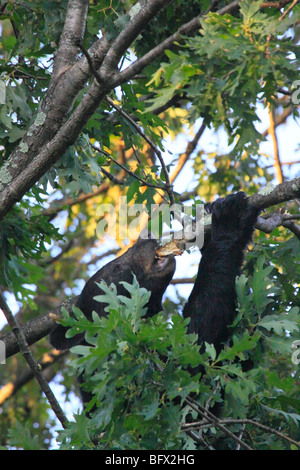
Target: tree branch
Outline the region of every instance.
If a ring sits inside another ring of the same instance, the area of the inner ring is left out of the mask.
[[[35,343],[44,337],[47,336],[55,325],[55,316],[60,317],[61,315],[61,309],[64,307],[70,314],[72,312],[72,308],[75,304],[78,297],[76,296],[66,300],[63,304],[56,308],[53,312],[44,314],[32,319],[25,323],[22,329],[23,334],[27,345],[31,345]],[[7,358],[15,354],[20,351],[20,346],[16,337],[14,333],[9,333],[3,334],[3,332],[0,336],[0,340],[4,342],[6,357]]]
[[[241,445],[244,449],[249,450],[253,450],[253,449],[227,429],[215,415],[191,398],[191,397],[187,396],[185,400],[187,404],[204,418],[215,427],[219,428],[224,434],[231,438],[236,442]]]
[[[139,59],[138,59],[121,72],[118,76],[118,85],[133,78],[137,74],[141,72],[145,67],[154,61],[158,58],[168,49],[176,42],[180,42],[183,36],[187,36],[191,35],[201,28],[201,24],[200,20],[201,16],[197,16],[188,22],[183,25],[173,34],[167,38]],[[234,1],[225,7],[215,12],[221,15],[231,12],[237,8],[239,3],[238,1]]]
[[[61,35],[58,50],[57,50],[53,68],[52,80],[54,80],[69,67],[73,65],[77,60],[77,50],[76,41],[83,39],[85,30],[89,1],[87,0],[69,0],[63,31]]]
[[[95,145],[91,144],[92,148],[96,151],[103,154],[109,158],[110,160],[121,168],[131,176],[133,177],[142,183],[142,185],[153,188],[162,190],[162,191],[166,190],[164,186],[157,185],[150,183],[145,180],[141,178],[129,169],[115,159],[107,152],[103,150],[96,147]]]
[[[125,112],[118,106],[117,106],[111,98],[106,97],[106,102],[122,116],[129,122],[148,144],[152,149],[160,161],[165,178],[166,183],[165,183],[164,187],[159,187],[159,189],[163,189],[169,195],[170,203],[171,205],[175,203],[175,199],[172,185],[170,181],[169,173],[167,169],[163,158],[161,153],[151,140],[147,136],[138,125],[134,119],[133,119]],[[89,55],[88,51],[84,48],[82,44],[79,44],[79,46],[85,55],[90,66],[91,70],[100,86],[102,81],[100,76],[94,68],[93,63]],[[138,177],[133,173],[128,171],[130,174],[141,181],[145,181]],[[106,155],[114,161],[114,159],[108,154]],[[149,184],[145,182],[147,187]],[[152,188],[156,186],[151,185]]]
[[[202,136],[202,135],[206,128],[206,126],[203,121],[201,125],[194,138],[190,143],[189,141],[186,151],[182,154],[180,156],[178,160],[178,164],[177,165],[171,174],[170,177],[171,182],[173,183],[192,154],[196,148],[199,141]]]
[[[109,49],[101,67],[100,75],[105,79],[107,75],[111,75],[111,73],[116,71],[118,64],[122,56],[152,18],[153,19],[157,14],[166,4],[166,0],[151,0],[146,2],[139,2],[135,7],[136,14],[133,13],[130,21],[118,36]],[[139,9],[136,7],[139,6]]]
[[[20,327],[16,319],[9,308],[1,292],[0,294],[0,306],[16,338],[17,343],[20,350],[22,354],[29,366],[32,372],[39,384],[42,390],[46,396],[51,407],[53,411],[64,428],[69,423],[61,408],[48,383],[43,375],[40,370],[38,364],[35,360],[30,350],[23,331]]]
[[[293,214],[279,213],[281,212],[276,212],[272,214],[267,214],[267,217],[259,217],[256,224],[256,228],[266,233],[271,233],[276,227],[283,226],[289,229],[294,232],[297,237],[299,238],[300,229],[293,220]],[[298,219],[297,215],[295,215],[294,218]]]
[[[287,118],[292,114],[292,107],[290,106],[286,108],[285,108],[282,113],[278,116],[279,115],[275,115],[275,123],[274,125],[275,129],[280,125],[286,122]],[[265,138],[269,133],[269,128],[268,127],[262,134]]]
[[[275,115],[275,111],[274,109],[270,103],[268,103],[268,111],[270,123],[269,130],[269,135],[271,136],[273,144],[274,158],[274,162],[275,174],[277,179],[280,184],[284,181],[284,177],[282,169],[282,166],[280,158],[278,145],[278,141],[276,133]]]
[[[289,181],[286,181],[272,188],[268,189],[268,187],[264,188],[256,194],[249,197],[249,204],[255,205],[260,208],[263,209],[291,200],[295,199],[300,197],[300,176]]]
[[[219,422],[224,425],[239,424],[246,425],[250,425],[264,430],[269,433],[274,434],[290,443],[296,445],[294,446],[300,447],[300,442],[296,441],[288,436],[280,432],[275,429],[268,426],[262,424],[257,421],[250,419],[236,419],[231,418],[227,419],[220,419]],[[214,424],[209,422],[204,423],[202,422],[188,423],[182,425],[181,429],[186,432],[194,429],[199,430],[211,428]]]

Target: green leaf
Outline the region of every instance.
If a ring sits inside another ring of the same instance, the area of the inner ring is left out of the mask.
[[[145,405],[143,409],[139,414],[139,415],[143,416],[146,421],[152,419],[157,415],[160,403],[160,398],[158,394],[156,393],[154,393],[151,397],[151,402],[149,405]]]
[[[273,268],[272,266],[263,267],[265,261],[262,255],[257,261],[256,268],[253,275],[251,286],[253,289],[253,298],[256,308],[258,312],[263,312],[267,305],[273,302],[273,299],[270,295],[275,292],[275,288],[269,285],[270,283],[268,276],[272,272]],[[269,296],[266,295],[268,292]]]
[[[209,356],[213,361],[216,359],[216,351],[213,345],[211,344],[205,343],[205,349]]]
[[[293,320],[292,317],[300,311],[296,306],[291,313],[291,317],[287,314],[282,314],[278,316],[274,315],[268,315],[266,316],[258,322],[258,326],[265,328],[269,331],[273,331],[277,334],[281,336],[285,336],[288,332],[292,332],[299,331],[300,319],[299,315],[297,319]]]
[[[253,17],[260,11],[262,0],[258,1],[247,0],[243,0],[241,3],[240,10],[243,16],[244,22],[248,21]],[[264,18],[267,19],[266,15]]]
[[[286,412],[280,409],[276,409],[272,407],[269,407],[265,405],[262,405],[263,409],[264,409],[270,413],[270,414],[274,414],[274,416],[280,419],[285,418],[286,421],[292,421],[298,426],[299,426],[300,420],[300,414],[295,413],[291,412]]]
[[[16,447],[22,450],[39,450],[40,448],[39,437],[36,435],[34,435],[34,431],[31,427],[30,423],[21,424],[18,420],[10,429],[8,439],[9,444],[12,448]]]
[[[135,199],[136,195],[139,194],[139,189],[141,185],[141,183],[136,179],[135,178],[129,186],[126,194],[127,198],[127,203],[128,203],[134,199]]]
[[[104,295],[98,295],[94,297],[94,301],[95,300],[102,303],[107,303],[108,307],[105,308],[106,311],[111,310],[118,310],[120,307],[120,302],[117,296],[117,290],[116,285],[112,283],[109,287],[104,281],[99,282],[101,283],[96,283],[101,290],[104,291]]]
[[[252,334],[247,333],[249,332],[245,332],[242,337],[233,336],[233,344],[231,347],[227,347],[221,351],[218,357],[218,360],[223,361],[224,359],[229,360],[233,360],[237,357],[244,359],[243,353],[247,351],[253,350],[256,346],[262,335],[257,331]]]
[[[145,112],[151,112],[160,107],[164,105],[171,99],[178,89],[178,85],[173,85],[166,88],[164,88],[160,90],[156,97],[148,101],[153,104],[147,107]]]

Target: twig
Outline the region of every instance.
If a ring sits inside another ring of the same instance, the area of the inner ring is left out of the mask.
[[[268,8],[270,7],[280,9],[287,4],[291,2],[291,0],[280,0],[278,1],[270,1],[264,2],[261,4],[261,8]]]
[[[127,168],[122,164],[116,160],[107,152],[99,148],[93,144],[90,144],[94,150],[107,156],[110,160],[121,168],[125,171],[130,175],[141,182],[143,185],[157,189],[163,190],[164,192],[165,188],[163,186],[157,185],[150,183],[143,179]]]
[[[281,20],[285,18],[285,16],[287,16],[293,8],[298,2],[298,0],[293,0],[292,4],[286,9],[280,17],[279,20]]]
[[[75,304],[79,296],[75,296],[66,300],[58,307],[53,310],[49,313],[41,314],[30,320],[25,323],[22,327],[22,331],[26,341],[27,345],[31,345],[48,335],[55,325],[55,321],[53,319],[53,315],[59,317],[61,316],[61,309],[64,308],[70,313],[72,312],[72,308]],[[13,331],[8,333],[0,333],[0,340],[4,342],[6,354],[6,358],[10,357],[20,351],[20,347]]]
[[[296,441],[288,436],[277,430],[265,425],[258,422],[252,419],[235,419],[227,418],[225,419],[220,419],[219,422],[223,424],[229,425],[233,424],[233,425],[237,424],[248,425],[254,426],[259,428],[270,433],[274,434],[290,443],[300,448],[300,442]],[[204,423],[204,425],[202,420],[201,422],[187,423],[182,425],[181,428],[183,431],[192,430],[207,429],[215,425],[212,423]]]
[[[192,141],[188,143],[185,153],[181,154],[178,160],[178,163],[176,167],[173,171],[170,177],[171,182],[173,183],[176,178],[181,171],[183,167],[190,157],[191,155],[194,151],[198,143],[198,142],[206,128],[206,126],[203,121],[200,127],[193,140]]]
[[[267,217],[265,216],[258,217],[257,223],[256,224],[256,228],[266,233],[270,233],[276,228],[280,226],[284,226],[288,228],[289,228],[289,224],[294,223],[293,221],[298,219],[299,214],[288,214],[277,212],[275,212],[271,214],[267,214]]]
[[[157,156],[161,164],[162,168],[165,178],[165,186],[158,189],[162,189],[166,191],[169,197],[171,205],[175,204],[175,199],[173,191],[173,187],[170,181],[169,173],[168,171],[161,153],[152,141],[146,135],[134,120],[125,112],[118,106],[114,102],[111,98],[107,97],[106,96],[105,101],[122,116],[128,121],[149,145],[153,150]],[[81,43],[78,42],[78,46],[82,51],[86,57],[92,72],[96,79],[99,84],[102,85],[102,79],[98,72],[94,68],[92,60],[88,52]]]
[[[275,112],[271,104],[269,103],[268,102],[269,121],[270,119],[269,134],[272,138],[274,153],[274,165],[276,177],[279,183],[283,183],[284,179],[281,162],[280,158],[278,145],[278,141],[275,128],[276,127],[275,120]]]
[[[295,165],[299,165],[300,161],[300,160],[296,160],[294,161],[290,161],[282,162],[281,165],[284,166],[291,166],[297,164]],[[265,166],[265,169],[269,169],[273,167],[273,165],[269,165]]]
[[[149,0],[145,2],[141,2],[142,6],[136,14],[132,15],[131,19],[113,42],[105,57],[101,67],[104,76],[106,76],[117,70],[118,65],[122,56],[125,52],[132,44],[133,42],[143,30],[148,23],[158,14],[161,9],[169,4],[171,0],[167,2],[164,0]]]
[[[68,421],[65,415],[51,389],[47,381],[41,372],[38,364],[35,360],[30,350],[22,330],[18,323],[17,319],[15,318],[6,302],[2,293],[0,291],[0,307],[4,314],[17,340],[18,345],[23,356],[31,369],[33,374],[38,382],[42,390],[46,396],[51,407],[56,416],[61,423],[64,428],[68,425]]]
[[[282,225],[283,226],[292,232],[293,232],[296,237],[300,240],[300,229],[299,225],[297,225],[294,221],[290,220],[287,220],[283,222]]]
[[[248,198],[250,204],[255,205],[260,208],[265,209],[271,206],[275,205],[300,197],[300,176],[291,180],[277,185],[271,190],[266,192],[260,191],[256,194],[253,195]]]
[[[125,183],[124,181],[119,179],[115,176],[110,173],[102,167],[100,167],[102,173],[111,181],[115,184],[118,185],[124,185]]]
[[[241,445],[244,449],[249,450],[253,450],[253,449],[240,439],[236,436],[223,425],[218,418],[209,411],[207,410],[201,405],[191,398],[192,397],[187,396],[185,400],[187,404],[208,421],[214,425],[214,426],[219,428],[225,434],[231,438],[236,442]]]
[[[106,97],[106,102],[112,107],[129,122],[142,137],[148,144],[153,150],[158,158],[162,167],[166,182],[163,188],[167,193],[169,197],[171,205],[175,204],[175,199],[173,191],[173,187],[171,183],[169,173],[167,169],[166,165],[160,151],[150,139],[146,135],[133,119],[125,112],[121,108],[115,104],[111,98]]]

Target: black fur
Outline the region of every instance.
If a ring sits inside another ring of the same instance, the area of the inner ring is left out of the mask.
[[[236,299],[235,288],[235,278],[240,272],[243,260],[243,253],[252,236],[259,211],[256,207],[248,205],[246,195],[242,192],[227,196],[225,199],[220,198],[211,204],[207,205],[206,209],[212,213],[212,225],[210,241],[206,242],[202,255],[195,284],[183,312],[184,317],[190,317],[189,332],[198,334],[198,340],[199,344],[206,342],[214,345],[217,352],[221,350],[221,345],[228,337],[228,327],[233,321],[235,314]]]
[[[148,305],[147,317],[151,316],[162,310],[162,297],[173,276],[175,269],[175,261],[174,257],[169,257],[158,260],[156,256],[156,251],[158,247],[158,242],[154,239],[138,239],[135,245],[129,249],[126,253],[107,264],[93,275],[86,284],[75,305],[81,309],[87,318],[91,320],[93,310],[100,316],[106,315],[105,308],[107,304],[102,304],[94,300],[94,297],[103,293],[96,283],[103,280],[109,285],[113,282],[117,287],[117,291],[118,295],[129,296],[128,291],[118,282],[125,281],[132,284],[133,272],[136,276],[140,286],[145,288],[152,293]],[[58,349],[67,349],[82,342],[84,335],[78,335],[69,339],[64,338],[67,328],[57,324],[50,334],[50,341],[53,346]]]

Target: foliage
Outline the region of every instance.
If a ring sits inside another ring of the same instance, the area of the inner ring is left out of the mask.
[[[289,88],[298,76],[298,68],[290,57],[291,53],[297,58],[299,50],[285,35],[292,21],[289,17],[278,23],[278,19],[260,11],[260,2],[244,1],[241,6],[241,17],[237,18],[233,16],[210,13],[207,18],[201,25],[200,35],[187,39],[183,48],[177,53],[169,50],[166,54],[170,62],[163,62],[159,70],[154,74],[150,83],[163,84],[147,111],[153,110],[167,102],[176,93],[187,97],[193,105],[190,115],[201,115],[206,123],[215,127],[224,126],[229,136],[229,144],[235,143],[232,150],[235,156],[241,156],[246,150],[249,155],[257,154],[258,142],[262,137],[256,130],[255,123],[258,118],[256,111],[256,102],[258,98],[269,103],[274,101],[274,88],[285,86]],[[278,35],[282,35],[278,46]]]
[[[71,376],[83,374],[83,389],[94,395],[87,407],[90,412],[89,418],[83,410],[65,431],[58,433],[62,449],[158,449],[193,449],[197,447],[183,430],[183,423],[196,418],[185,399],[191,395],[203,405],[209,398],[210,405],[223,402],[221,390],[225,393],[225,404],[224,415],[233,419],[264,413],[268,410],[274,416],[269,420],[276,422],[284,415],[283,429],[288,426],[296,430],[300,420],[299,409],[299,400],[293,390],[295,386],[294,367],[290,360],[293,333],[299,332],[299,308],[295,307],[288,313],[270,316],[268,312],[275,300],[271,298],[274,288],[263,289],[273,281],[265,276],[268,270],[260,257],[253,275],[247,279],[245,274],[238,279],[239,313],[234,325],[233,341],[217,357],[213,346],[206,344],[206,353],[200,354],[196,336],[187,334],[186,329],[188,321],[175,313],[167,322],[165,315],[160,313],[149,319],[143,318],[146,312],[145,305],[151,295],[134,280],[133,285],[123,283],[131,297],[116,296],[116,285],[107,286],[103,281],[99,286],[105,292],[96,299],[107,304],[108,317],[100,318],[95,314],[90,323],[78,309],[74,308],[74,319],[65,314],[62,323],[72,327],[68,332],[69,337],[80,332],[86,332],[87,346],[75,346],[72,351],[76,356],[69,365],[68,372]],[[249,431],[256,448],[260,448],[260,440],[274,449],[283,444],[272,436],[253,430]],[[289,360],[289,368],[280,377],[271,372],[270,366],[276,355],[280,361]],[[217,446],[222,433],[206,431],[205,437],[210,445]],[[254,366],[248,371],[243,371],[243,365],[250,357]],[[191,371],[200,367],[202,373],[191,376]],[[263,306],[257,316],[257,305]],[[230,440],[222,444],[231,447]],[[273,328],[275,336],[268,334]],[[263,283],[257,281],[263,279]]]
[[[156,54],[142,71],[114,88],[108,86],[109,96],[124,113],[120,113],[104,99],[81,129],[76,139],[0,222],[0,283],[22,323],[55,309],[68,297],[78,294],[89,276],[129,244],[117,230],[116,239],[98,239],[96,230],[99,219],[97,208],[102,204],[111,205],[119,216],[120,196],[127,196],[128,204],[142,203],[148,210],[162,192],[156,188],[166,185],[166,176],[152,147],[161,152],[170,174],[179,167],[184,155],[189,160],[174,184],[175,200],[189,205],[241,190],[252,196],[274,179],[273,150],[264,145],[269,122],[260,118],[268,115],[269,105],[273,109],[276,123],[286,123],[285,135],[299,116],[299,107],[290,97],[299,76],[299,5],[294,5],[289,14],[283,15],[292,4],[283,2],[280,9],[245,0],[225,14],[217,13],[231,4],[226,0],[217,2],[176,0],[168,3],[145,27],[123,54],[119,66],[121,71],[136,59],[142,58],[199,14],[201,27],[191,35],[180,35],[164,53]],[[148,294],[136,284],[126,286],[129,298],[117,297],[114,287],[101,284],[103,301],[108,305],[108,317],[89,322],[75,309],[75,318],[65,315],[64,323],[86,332],[87,346],[81,346],[46,369],[45,373],[62,400],[72,401],[79,391],[74,379],[78,370],[85,374],[85,386],[96,395],[90,405],[101,404],[89,419],[79,411],[66,430],[61,431],[57,442],[53,441],[57,425],[37,384],[27,376],[24,359],[17,354],[0,367],[0,383],[14,386],[14,393],[2,403],[0,390],[0,444],[5,447],[21,448],[130,449],[236,449],[236,443],[217,426],[206,423],[199,429],[192,426],[203,418],[187,402],[189,396],[196,404],[221,409],[220,421],[255,449],[288,449],[295,444],[277,435],[275,430],[299,442],[299,366],[292,361],[293,342],[299,338],[299,239],[281,225],[269,235],[257,231],[241,276],[237,279],[238,313],[232,328],[232,339],[217,358],[214,348],[207,344],[204,354],[199,353],[195,337],[186,333],[187,324],[179,314],[189,292],[185,284],[169,288],[165,301],[165,311],[150,319],[144,317]],[[68,6],[67,0],[25,0],[21,2],[6,2],[0,9],[0,169],[4,178],[10,177],[2,170],[17,147],[26,150],[22,138],[44,122],[43,106],[47,106],[51,78]],[[102,0],[89,3],[83,46],[88,51],[104,33],[111,42],[126,28],[139,7],[135,0]],[[89,74],[64,118],[69,119],[89,93],[94,77]],[[40,364],[51,346],[45,338],[31,347]],[[195,273],[198,256],[193,251],[188,255],[189,279]],[[298,216],[297,202],[291,201],[277,210]],[[206,126],[202,141],[191,149],[190,145],[201,125]],[[297,165],[283,167],[285,179],[297,175]],[[178,257],[178,277],[182,276],[184,262]],[[74,62],[82,60],[83,52],[78,48]],[[191,375],[191,368],[198,368],[202,378]],[[139,129],[151,140],[153,146],[148,145]],[[48,146],[38,142],[37,152]],[[270,207],[265,216],[272,215],[275,208]],[[260,428],[247,419],[267,426]],[[123,229],[117,216],[117,229]]]

